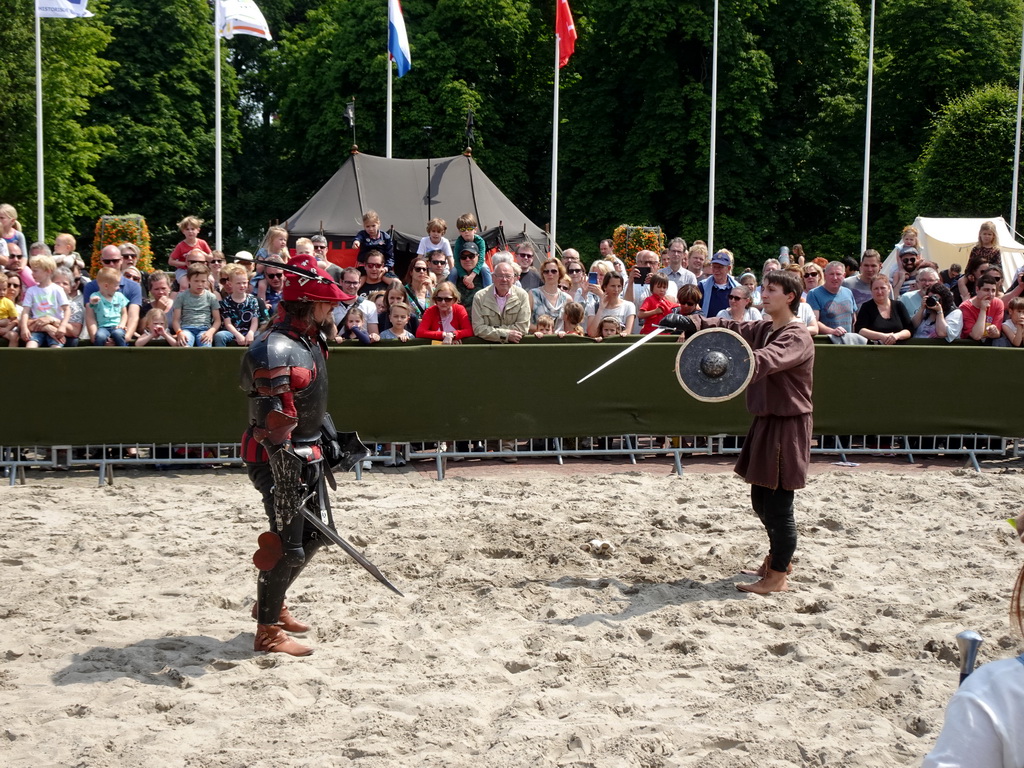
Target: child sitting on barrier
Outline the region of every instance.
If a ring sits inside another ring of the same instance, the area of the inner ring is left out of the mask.
[[[249,282],[247,270],[241,264],[230,264],[221,268],[221,276],[228,278],[220,305],[223,328],[214,335],[214,346],[225,346],[232,341],[239,346],[249,346],[252,342],[259,324],[260,310],[257,298],[248,292]]]
[[[189,289],[178,294],[173,303],[172,329],[178,338],[178,346],[189,347],[211,347],[213,338],[221,323],[219,303],[213,293],[208,289],[210,270],[204,262],[190,265],[187,274]]]
[[[178,341],[168,330],[166,314],[162,309],[152,308],[146,315],[144,319],[145,325],[145,330],[135,341],[135,346],[142,347],[154,341],[162,339],[170,347],[178,346]]]
[[[200,249],[205,254],[211,254],[211,249],[208,243],[198,237],[204,220],[191,216],[187,216],[178,223],[178,227],[184,238],[173,250],[168,260],[168,264],[175,269],[175,281],[180,290],[187,290],[187,281],[188,254],[195,249]]]
[[[57,266],[51,256],[39,255],[31,258],[29,263],[35,284],[26,291],[19,323],[21,339],[26,342],[26,348],[36,348],[46,346],[59,348],[64,346],[66,339],[65,335],[70,317],[70,305],[62,288],[51,281]]]
[[[86,324],[93,346],[98,347],[106,346],[108,340],[112,340],[115,346],[126,347],[126,330],[128,319],[128,298],[118,290],[121,278],[118,270],[111,267],[105,267],[99,270],[97,281],[99,288],[90,298],[89,304],[86,308]]]
[[[81,282],[73,275],[72,270],[66,267],[58,267],[54,274],[53,281],[63,289],[68,299],[70,307],[70,315],[66,333],[67,340],[65,346],[72,347],[77,346],[84,326],[85,313],[82,294],[79,289]]]

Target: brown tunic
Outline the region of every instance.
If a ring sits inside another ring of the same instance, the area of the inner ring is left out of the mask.
[[[749,483],[774,489],[796,490],[806,486],[813,421],[812,387],[814,355],[813,341],[804,324],[796,320],[773,332],[771,320],[748,322],[690,316],[700,328],[712,326],[724,327],[736,332],[750,344],[754,357],[754,374],[745,394],[747,408],[754,418],[734,470]]]

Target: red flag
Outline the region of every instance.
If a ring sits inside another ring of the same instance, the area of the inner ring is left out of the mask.
[[[564,67],[574,52],[577,36],[568,0],[558,0],[555,30],[559,40],[559,68]]]

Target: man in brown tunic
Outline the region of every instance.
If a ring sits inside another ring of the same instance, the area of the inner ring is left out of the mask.
[[[744,572],[761,577],[756,583],[737,585],[738,590],[760,594],[785,591],[797,538],[793,507],[794,491],[806,485],[812,427],[812,387],[814,344],[806,328],[797,317],[802,289],[799,279],[791,273],[775,271],[768,274],[762,296],[764,307],[772,319],[752,322],[673,315],[661,324],[682,330],[684,337],[704,327],[719,326],[735,331],[751,345],[754,358],[754,375],[745,393],[747,407],[754,418],[734,470],[751,484],[751,505],[766,529],[770,545],[769,554],[758,570]]]

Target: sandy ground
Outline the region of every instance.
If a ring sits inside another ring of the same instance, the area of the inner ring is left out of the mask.
[[[1010,656],[1019,647],[1006,619],[1011,586],[1024,554],[1004,520],[1021,505],[1024,472],[1014,463],[977,473],[962,468],[841,468],[818,462],[808,488],[797,496],[800,541],[792,592],[767,598],[738,593],[738,569],[758,564],[767,549],[762,530],[748,507],[747,487],[718,464],[674,478],[667,463],[632,469],[598,463],[566,468],[460,466],[443,483],[433,480],[429,465],[369,473],[362,482],[342,482],[335,498],[340,527],[407,595],[398,599],[334,548],[320,554],[289,595],[293,613],[315,625],[305,638],[317,651],[307,659],[252,653],[254,571],[250,558],[263,525],[256,494],[239,470],[169,473],[119,472],[115,486],[97,488],[94,473],[30,473],[28,485],[1,489],[0,598],[0,761],[7,766],[482,766],[719,767],[916,765],[934,742],[958,677],[954,634],[971,627],[986,636],[981,661]],[[599,558],[580,547],[595,536],[613,542],[615,555]]]

